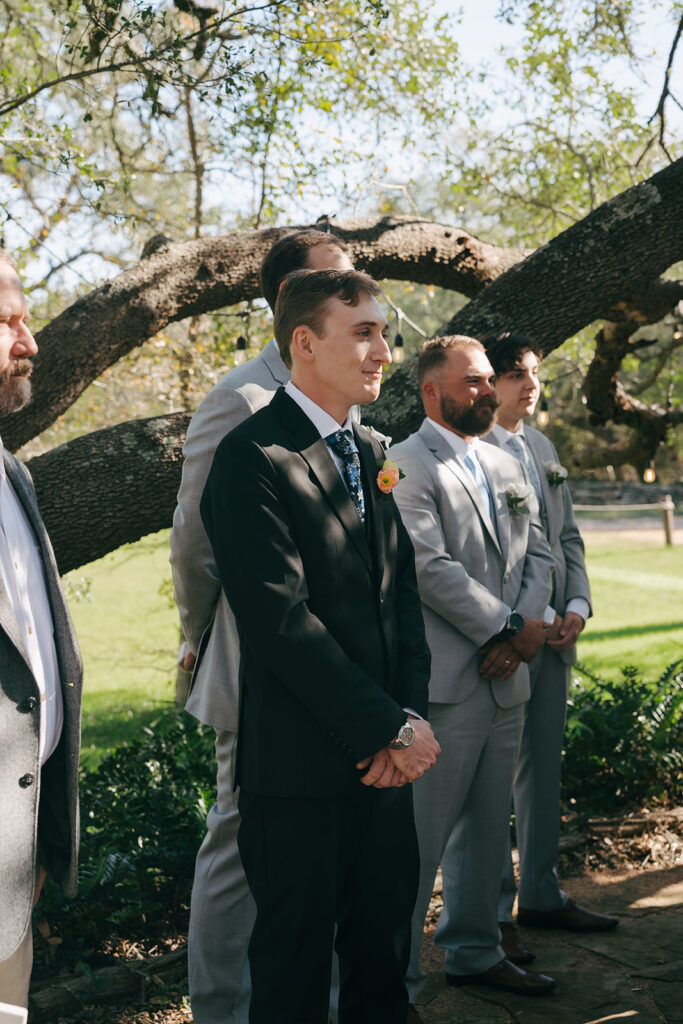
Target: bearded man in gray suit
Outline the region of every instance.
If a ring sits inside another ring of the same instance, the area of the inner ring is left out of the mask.
[[[0,899],[2,907],[2,927],[0,931],[0,1002],[26,1008],[32,961],[31,912],[48,871],[69,895],[75,895],[77,875],[78,821],[77,778],[80,743],[81,659],[63,594],[52,548],[40,516],[30,475],[17,459],[3,449],[0,441],[0,724]],[[31,358],[38,350],[27,324],[27,308],[20,280],[7,256],[0,249],[0,414],[16,411],[30,401]]]
[[[542,522],[553,557],[554,573],[550,613],[554,621],[546,636],[546,644],[530,665],[531,697],[526,707],[524,729],[513,790],[517,841],[520,856],[519,923],[528,927],[554,927],[583,932],[606,931],[618,925],[617,917],[595,913],[575,903],[560,888],[555,865],[559,846],[561,760],[571,665],[576,662],[576,641],[591,613],[589,580],[586,571],[584,547],[574,516],[566,475],[550,440],[523,421],[534,412],[540,395],[538,372],[542,354],[540,347],[522,335],[505,332],[484,339],[487,355],[496,374],[497,421],[485,440],[514,455],[525,469],[539,501]],[[535,958],[511,922],[516,888],[511,856],[508,850],[499,906],[499,920],[507,955],[516,963],[529,963]]]
[[[233,614],[223,592],[211,545],[200,517],[199,504],[216,448],[224,436],[253,413],[267,405],[278,388],[291,378],[273,339],[257,357],[227,373],[208,394],[194,414],[185,440],[182,479],[171,534],[171,559],[175,596],[189,649],[184,666],[190,671],[202,649],[185,709],[216,732],[217,798],[207,817],[207,833],[198,854],[193,885],[188,942],[188,965],[190,998],[195,1024],[246,1024],[251,989],[247,950],[256,911],[236,844],[240,820],[233,783],[239,697],[239,640]],[[301,269],[354,269],[343,242],[332,234],[312,230],[293,233],[276,243],[265,258],[262,270],[263,294],[273,310],[282,281],[289,273]]]
[[[415,548],[417,575],[432,666],[429,693],[429,719],[443,752],[438,764],[414,786],[415,813],[421,859],[420,882],[412,930],[411,960],[407,983],[412,1002],[416,1002],[423,982],[418,965],[423,928],[439,862],[442,868],[444,906],[434,940],[446,949],[446,974],[450,985],[479,983],[529,994],[548,993],[555,984],[548,976],[522,970],[504,958],[497,921],[497,903],[507,839],[510,792],[529,687],[528,664],[545,642],[544,612],[550,595],[552,560],[538,517],[534,496],[516,459],[478,441],[492,424],[496,405],[492,368],[479,341],[455,335],[426,342],[419,356],[418,377],[427,418],[417,432],[388,452],[404,475],[393,492]]]

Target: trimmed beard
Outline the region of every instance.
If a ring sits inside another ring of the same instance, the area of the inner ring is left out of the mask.
[[[447,396],[442,395],[440,402],[440,411],[443,421],[450,427],[465,436],[471,437],[480,436],[488,432],[495,420],[495,412],[500,404],[494,396],[485,396],[472,402],[469,406],[465,407]]]
[[[0,414],[4,415],[16,412],[28,404],[31,398],[32,388],[30,378],[32,370],[32,362],[28,359],[18,359],[13,362],[0,373]]]

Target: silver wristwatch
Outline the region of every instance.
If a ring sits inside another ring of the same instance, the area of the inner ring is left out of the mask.
[[[415,730],[409,719],[400,728],[395,738],[389,742],[388,747],[394,750],[402,750],[406,749],[413,743],[415,736]]]

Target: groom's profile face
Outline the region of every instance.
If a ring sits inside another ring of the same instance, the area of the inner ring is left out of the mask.
[[[320,334],[311,333],[310,341],[315,377],[321,393],[338,404],[350,407],[356,404],[365,404],[375,401],[380,391],[383,369],[392,360],[386,339],[388,327],[387,320],[375,297],[367,294],[362,296],[356,305],[350,305],[335,297],[327,300],[324,319]]]

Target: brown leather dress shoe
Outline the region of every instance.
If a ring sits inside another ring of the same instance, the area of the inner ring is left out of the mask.
[[[482,984],[498,989],[507,990],[526,995],[546,995],[554,989],[556,983],[554,979],[546,975],[531,971],[526,971],[514,965],[508,959],[503,959],[491,968],[481,973],[470,975],[456,975],[447,973],[446,977],[448,984],[456,986],[475,984]]]
[[[423,1019],[417,1010],[414,1004],[409,1004],[407,1015],[407,1024],[424,1024]]]
[[[531,949],[525,944],[517,928],[510,922],[499,922],[499,927],[501,931],[501,946],[507,959],[512,963],[518,965],[522,965],[530,963],[535,959],[535,955]]]
[[[577,904],[570,898],[564,906],[548,911],[542,911],[520,907],[518,911],[517,922],[525,927],[548,928],[556,928],[579,932],[598,932],[611,930],[617,926],[620,920],[616,917],[593,912]]]

